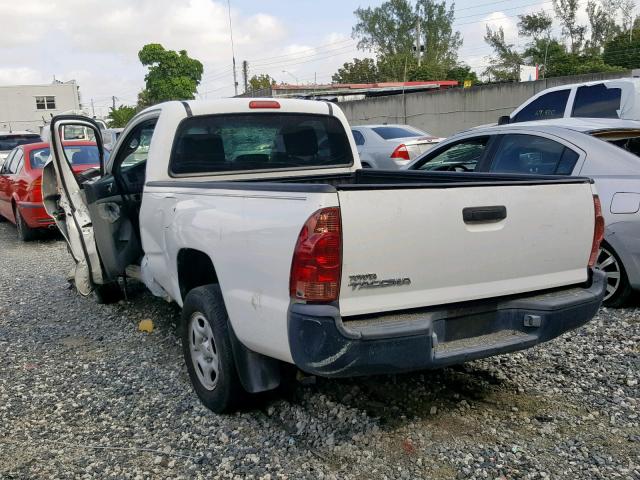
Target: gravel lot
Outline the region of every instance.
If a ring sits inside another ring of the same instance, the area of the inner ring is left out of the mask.
[[[65,276],[71,264],[63,241],[53,238],[25,244],[16,241],[14,227],[3,222],[0,231],[0,478],[241,478],[270,479],[477,478],[640,479],[640,422],[639,415],[640,345],[640,309],[604,310],[586,327],[532,350],[433,372],[334,381],[319,379],[312,385],[295,384],[260,399],[254,407],[230,416],[218,416],[203,408],[190,388],[175,330],[179,310],[137,288],[126,301],[110,306],[97,305],[92,298],[82,298],[68,288]],[[138,321],[152,318],[156,328],[151,334],[137,332]]]

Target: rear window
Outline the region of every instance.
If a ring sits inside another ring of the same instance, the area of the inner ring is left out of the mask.
[[[203,116],[187,118],[180,126],[174,145],[170,167],[172,173],[177,175],[192,174],[227,173],[240,171],[302,169],[351,166],[353,159],[347,135],[340,121],[334,117],[322,115],[276,113],[252,113]]]
[[[405,138],[409,137],[422,136],[426,135],[426,133],[421,131],[404,127],[388,126],[382,127],[375,127],[371,129],[382,138],[386,140],[400,138]]]
[[[99,165],[99,155],[97,146],[85,145],[76,145],[72,146],[65,146],[64,150],[67,158],[71,160],[72,165]],[[51,150],[48,148],[35,149],[31,151],[29,157],[31,168],[42,168],[48,159]]]
[[[621,97],[621,88],[607,88],[603,83],[590,86],[583,86],[578,88],[575,97],[572,116],[577,117],[606,118],[619,118],[618,110],[620,109]]]
[[[6,151],[11,150],[20,145],[40,142],[42,141],[39,135],[18,134],[14,135],[10,134],[4,134],[0,136],[0,151]]]

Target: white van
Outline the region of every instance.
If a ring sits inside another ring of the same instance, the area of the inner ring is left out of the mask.
[[[574,117],[581,118],[609,118],[635,120],[640,120],[640,78],[623,78],[621,79],[607,80],[565,85],[546,89],[532,97],[517,108],[510,115],[499,118],[499,124]]]

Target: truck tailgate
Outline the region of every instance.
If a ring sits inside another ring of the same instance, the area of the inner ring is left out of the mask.
[[[587,280],[587,266],[592,246],[594,223],[593,194],[589,183],[543,183],[536,184],[515,184],[460,186],[435,185],[416,188],[348,189],[338,191],[342,218],[343,240],[343,265],[340,294],[340,315],[347,316],[443,304],[508,295],[580,283]]]

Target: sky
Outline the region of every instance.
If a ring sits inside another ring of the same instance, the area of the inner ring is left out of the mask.
[[[184,50],[204,64],[204,73],[198,94],[199,99],[233,96],[232,54],[227,0],[20,0],[0,0],[0,16],[3,25],[0,34],[0,85],[51,83],[54,78],[61,81],[76,80],[79,85],[83,103],[90,108],[92,99],[96,115],[105,116],[114,95],[118,104],[135,104],[138,92],[144,87],[145,68],[140,65],[136,52],[146,43],[160,43],[167,49]],[[249,61],[249,75],[267,73],[279,82],[294,83],[328,83],[339,66],[355,57],[371,56],[370,52],[359,51],[350,33],[356,20],[353,12],[359,7],[378,6],[383,0],[230,0],[231,21],[238,78],[241,84],[241,61]],[[464,43],[459,53],[460,58],[479,72],[483,70],[491,51],[483,41],[486,25],[504,27],[506,39],[517,45],[523,41],[517,38],[517,15],[543,9],[551,12],[553,2],[541,0],[457,0],[454,27],[462,33]],[[586,22],[586,15],[582,11],[580,17]]]

